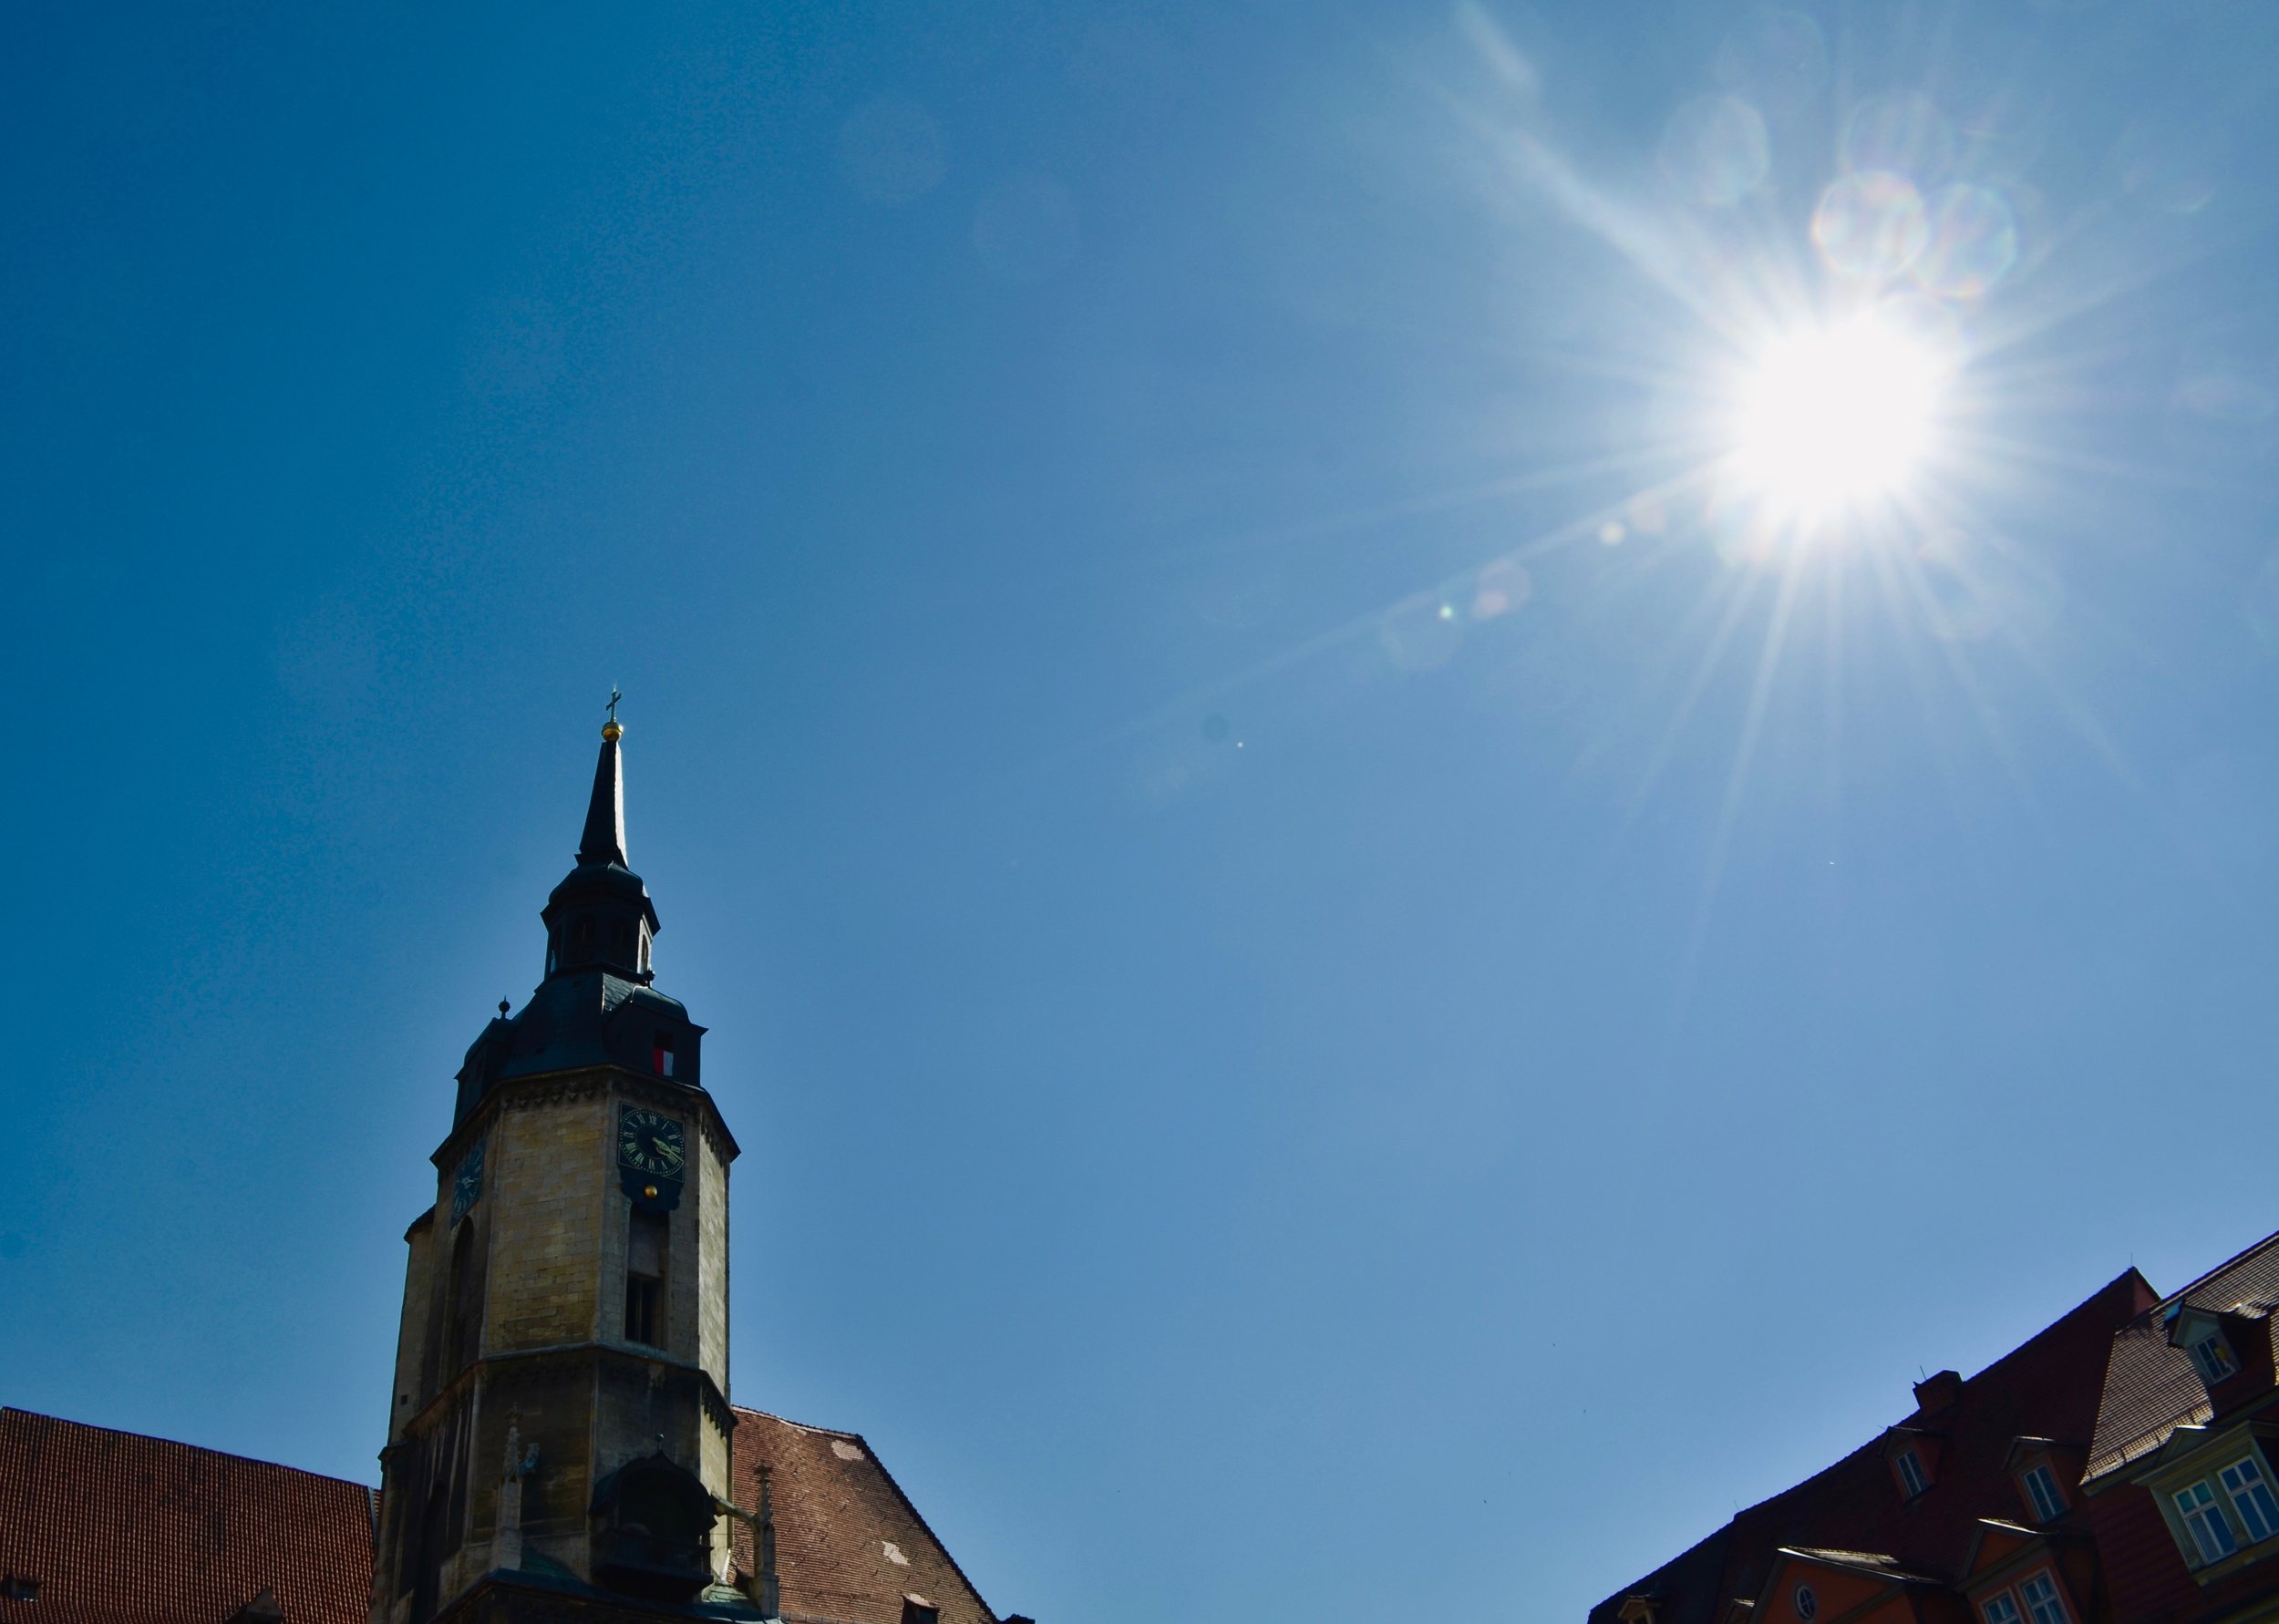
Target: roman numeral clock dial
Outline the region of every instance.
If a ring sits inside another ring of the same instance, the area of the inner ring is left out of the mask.
[[[618,1157],[622,1187],[636,1207],[645,1211],[668,1212],[677,1206],[686,1172],[685,1127],[677,1119],[652,1110],[628,1105],[621,1108],[618,1136]]]

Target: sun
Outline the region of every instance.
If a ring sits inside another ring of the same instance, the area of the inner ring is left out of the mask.
[[[1869,313],[1786,332],[1767,344],[1740,387],[1734,421],[1733,471],[1748,493],[1799,520],[1818,520],[1899,495],[1930,447],[1944,371],[1934,350],[1889,321]]]

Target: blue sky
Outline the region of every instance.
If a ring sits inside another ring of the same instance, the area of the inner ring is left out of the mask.
[[[1447,1619],[1573,1618],[1592,1600],[1902,1414],[1923,1370],[1978,1367],[2134,1262],[2168,1288],[2266,1232],[2279,778],[2279,315],[2272,281],[2274,12],[2263,4],[1395,5],[540,8],[17,9],[5,58],[7,843],[20,1033],[0,1200],[0,1400],[370,1480],[383,1433],[403,1255],[464,1045],[541,968],[536,911],[574,846],[603,698],[624,687],[630,847],[663,916],[658,979],[709,1026],[707,1076],[737,1133],[734,1396],[870,1436],[995,1605],[1057,1623],[1315,1618],[1346,1606]],[[1753,344],[1867,299],[1936,327],[1951,371],[1936,446],[1900,495],[1803,536],[1706,495],[1702,478]]]

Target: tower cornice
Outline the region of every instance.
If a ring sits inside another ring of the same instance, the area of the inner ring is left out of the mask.
[[[732,1405],[713,1377],[701,1364],[658,1350],[638,1349],[603,1341],[587,1340],[540,1347],[484,1353],[465,1366],[424,1405],[404,1422],[402,1433],[385,1447],[381,1455],[405,1448],[439,1415],[446,1413],[478,1382],[486,1370],[552,1361],[578,1363],[595,1360],[649,1370],[665,1370],[697,1380],[706,1416],[723,1435],[732,1433],[736,1424]]]
[[[429,1159],[440,1172],[451,1168],[500,1113],[615,1095],[661,1110],[695,1110],[700,1130],[724,1163],[735,1160],[741,1151],[711,1095],[704,1089],[611,1064],[509,1078],[494,1085],[437,1147]]]

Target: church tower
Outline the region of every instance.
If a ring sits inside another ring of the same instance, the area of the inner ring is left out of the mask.
[[[413,1221],[377,1527],[372,1624],[554,1617],[570,1595],[580,1618],[636,1617],[659,1604],[754,1618],[727,1586],[732,1411],[728,1405],[727,1173],[737,1148],[704,1086],[700,1026],[651,982],[657,912],[625,854],[621,739],[613,697],[575,864],[545,902],[544,978],[518,1014],[504,1003],[465,1055],[449,1132],[431,1156],[438,1172],[436,1204]]]

